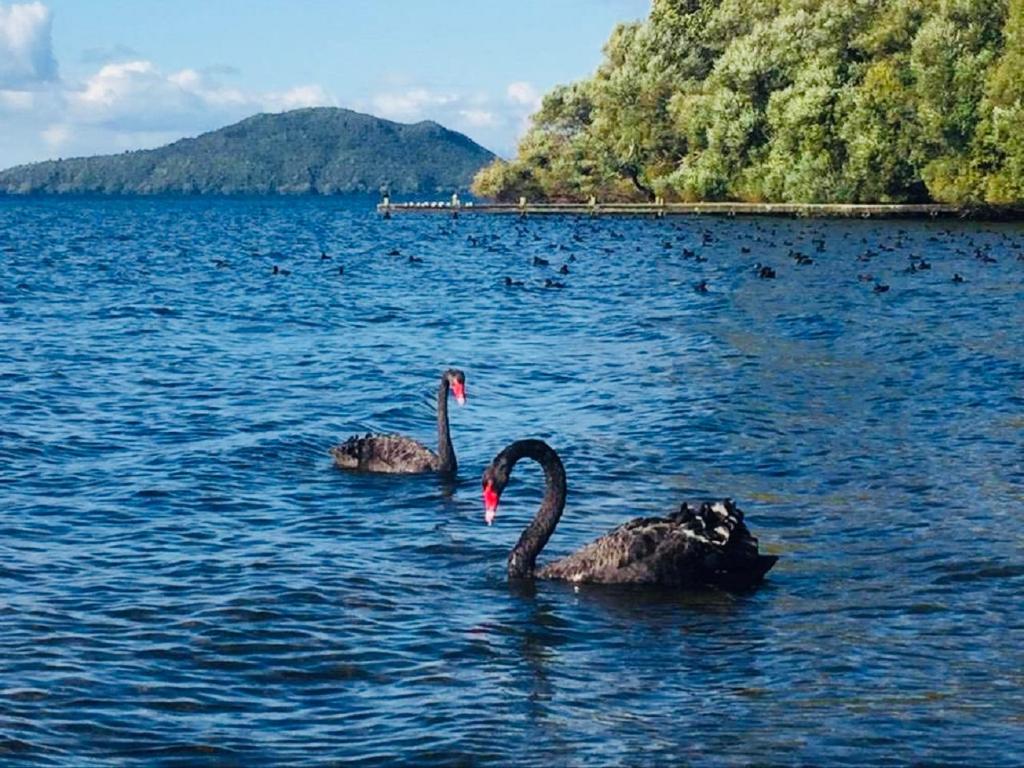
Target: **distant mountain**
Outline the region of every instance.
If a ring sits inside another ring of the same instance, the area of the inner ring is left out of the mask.
[[[65,193],[136,194],[335,194],[357,192],[377,192],[384,186],[394,194],[435,193],[467,189],[475,173],[496,156],[464,135],[432,122],[402,124],[339,108],[308,108],[277,114],[259,114],[227,127],[152,150],[141,150],[115,155],[56,160],[19,166],[0,172],[0,194]]]

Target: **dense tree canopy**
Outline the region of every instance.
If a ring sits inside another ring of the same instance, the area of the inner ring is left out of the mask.
[[[606,45],[604,61],[591,79],[556,88],[546,96],[512,162],[496,161],[476,175],[476,193],[495,198],[638,200],[730,200],[804,202],[945,202],[969,204],[1024,203],[1024,0],[654,0],[648,20],[617,27]]]

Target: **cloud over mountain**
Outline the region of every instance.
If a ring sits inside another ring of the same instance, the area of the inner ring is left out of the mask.
[[[159,146],[180,137],[197,135],[254,114],[320,106],[340,106],[339,100],[321,83],[307,82],[272,90],[243,85],[240,71],[229,65],[164,68],[153,57],[115,41],[86,49],[59,71],[52,41],[53,13],[42,1],[6,3],[0,0],[0,111],[5,127],[0,133],[0,167],[47,158],[99,154]],[[507,155],[514,153],[513,138],[522,132],[539,103],[538,91],[528,82],[512,82],[504,90],[492,93],[460,86],[440,86],[400,79],[390,87],[352,99],[345,105],[404,123],[430,119],[464,132]]]

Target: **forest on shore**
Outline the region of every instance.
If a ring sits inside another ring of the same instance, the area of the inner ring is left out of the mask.
[[[605,46],[603,62],[591,78],[558,87],[546,95],[512,161],[496,160],[476,174],[474,193],[499,200],[634,201],[654,200],[837,203],[938,202],[966,205],[1024,204],[1024,0],[654,0],[647,20],[617,26]]]

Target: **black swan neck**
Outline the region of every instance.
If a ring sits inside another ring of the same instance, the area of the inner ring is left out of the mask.
[[[510,553],[508,561],[508,573],[511,578],[531,578],[534,572],[536,560],[554,531],[562,514],[566,500],[567,488],[564,466],[556,451],[542,441],[530,439],[518,441],[509,445],[498,459],[508,461],[508,473],[521,458],[529,458],[541,464],[545,473],[545,494],[541,504],[533,519],[524,530],[518,542]]]
[[[450,434],[448,411],[448,397],[450,384],[446,375],[441,380],[438,391],[437,400],[438,453],[439,461],[438,472],[446,474],[455,474],[457,470],[457,462]]]

